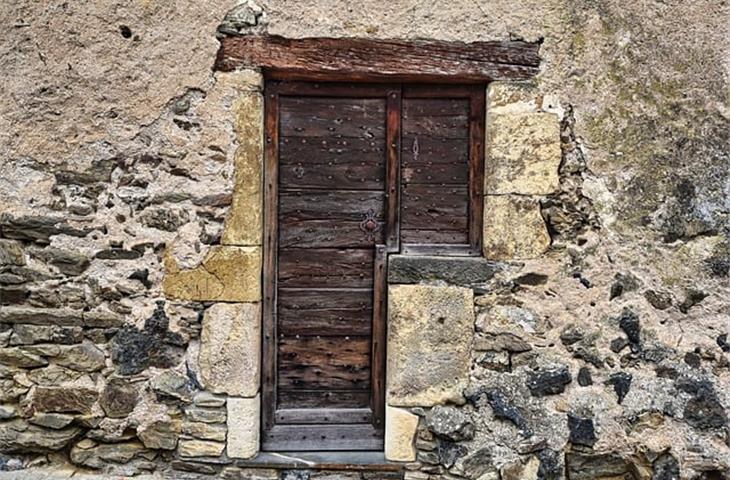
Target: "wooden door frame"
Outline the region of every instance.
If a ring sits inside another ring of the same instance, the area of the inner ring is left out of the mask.
[[[266,443],[266,433],[276,428],[277,382],[277,305],[278,237],[279,97],[289,95],[343,97],[370,98],[383,98],[386,102],[386,183],[385,187],[388,212],[386,245],[375,245],[375,255],[373,285],[373,321],[371,333],[371,407],[373,418],[372,425],[377,432],[385,429],[385,383],[387,267],[387,252],[398,252],[399,199],[400,155],[400,84],[397,89],[391,84],[319,84],[307,82],[288,82],[266,81],[264,90],[265,98],[264,200],[263,293],[261,414],[262,445]]]

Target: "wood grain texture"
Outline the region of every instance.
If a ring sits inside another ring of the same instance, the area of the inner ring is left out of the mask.
[[[366,390],[323,390],[319,389],[315,390],[290,390],[283,388],[279,388],[278,407],[281,409],[296,409],[321,408],[323,404],[331,408],[364,408],[369,407],[370,397],[370,392]]]
[[[279,387],[286,389],[356,389],[368,390],[370,377],[370,337],[348,337],[338,336],[336,337],[283,337],[279,339],[278,369]]]
[[[290,424],[346,424],[369,423],[373,422],[373,416],[372,411],[368,408],[295,408],[291,409],[282,409],[277,411],[276,416],[277,423]]]
[[[418,81],[434,81],[485,82],[499,80],[529,79],[537,74],[540,60],[538,54],[539,44],[520,41],[463,43],[459,42],[316,38],[286,39],[281,37],[248,35],[222,38],[214,69],[222,71],[230,71],[242,67],[261,67],[269,70],[273,77],[290,80],[300,78],[313,80]]]
[[[313,248],[311,249],[279,249],[279,287],[320,288],[372,288],[373,249],[335,249]]]
[[[311,289],[280,289],[280,296],[278,308],[278,330],[280,334],[290,336],[297,335],[301,336],[334,335],[370,335],[372,326],[372,317],[373,291],[369,289],[356,290],[348,289]]]
[[[367,424],[343,424],[339,425],[278,425],[269,431],[265,432],[262,438],[262,450],[276,450],[287,449],[291,451],[310,451],[327,450],[336,451],[359,450],[382,450],[384,446],[383,431]]]

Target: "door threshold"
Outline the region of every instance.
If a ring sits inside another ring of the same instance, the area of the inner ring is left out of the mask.
[[[236,466],[245,467],[259,467],[301,469],[314,469],[335,470],[400,471],[405,464],[386,460],[383,451],[307,451],[305,452],[260,452],[255,458],[248,460],[236,460]]]

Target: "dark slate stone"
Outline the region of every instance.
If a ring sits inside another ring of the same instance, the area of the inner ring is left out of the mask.
[[[0,287],[0,305],[16,305],[24,303],[27,298],[29,297],[30,293],[26,288],[20,287]]]
[[[653,470],[651,480],[680,480],[680,468],[676,459],[670,453],[664,453],[657,458],[652,464]]]
[[[478,450],[462,461],[462,467],[467,478],[478,478],[488,472],[496,470],[495,468],[491,452],[488,448],[483,448]]]
[[[138,251],[134,250],[127,250],[115,248],[103,250],[96,253],[95,257],[98,259],[113,260],[132,260],[140,258],[143,254]]]
[[[411,284],[426,281],[441,280],[451,284],[460,285],[470,285],[483,283],[491,279],[501,268],[500,264],[476,257],[448,257],[391,255],[389,259],[388,272],[388,282],[395,284]]]
[[[524,274],[518,277],[513,280],[515,284],[520,285],[535,286],[547,284],[548,276],[546,275],[532,272]]]
[[[594,427],[593,420],[589,418],[583,418],[572,414],[568,414],[569,439],[572,444],[581,445],[592,447],[597,440]]]
[[[527,385],[532,395],[537,397],[555,394],[559,394],[564,392],[565,388],[572,380],[570,372],[567,366],[559,366],[535,371],[530,374],[528,380]]]
[[[597,349],[594,346],[586,347],[580,344],[573,353],[573,357],[579,359],[583,360],[589,363],[595,367],[600,369],[604,367],[604,361]]]
[[[681,312],[686,314],[692,307],[698,304],[707,297],[710,295],[705,292],[698,290],[689,290],[686,294],[686,298],[678,307]]]
[[[585,334],[583,330],[579,327],[573,324],[569,324],[561,331],[560,338],[562,343],[567,346],[576,343],[584,338]]]
[[[100,404],[108,417],[115,418],[123,418],[132,412],[136,405],[138,400],[138,392],[135,386],[125,379],[117,378],[109,380],[100,398]]]
[[[625,308],[619,318],[619,326],[626,335],[630,344],[632,352],[636,353],[641,350],[641,329],[638,315],[629,308]]]
[[[153,315],[146,320],[144,328],[140,331],[136,327],[129,325],[122,327],[114,338],[112,348],[112,359],[120,374],[129,375],[138,373],[151,366],[162,368],[170,368],[179,364],[184,354],[183,349],[178,347],[184,343],[181,335],[168,331],[169,321],[164,311],[164,302],[160,301]]]
[[[622,350],[627,346],[630,344],[629,340],[623,337],[618,337],[613,339],[610,343],[610,348],[614,353],[618,353]]]
[[[504,419],[513,423],[525,437],[530,437],[533,433],[529,427],[526,419],[518,408],[510,403],[508,399],[500,392],[496,391],[489,391],[487,394],[487,400],[493,411],[494,418]]]
[[[644,292],[644,296],[649,303],[656,309],[661,310],[665,310],[672,305],[672,298],[670,294],[666,292],[659,292],[650,289]]]
[[[464,446],[448,440],[440,439],[439,441],[437,450],[440,464],[447,468],[451,468],[461,458],[468,454],[468,449]]]
[[[281,476],[282,480],[310,480],[310,472],[303,470],[289,470],[287,471],[283,471]]]
[[[720,347],[723,352],[730,352],[730,345],[728,342],[728,335],[729,334],[726,333],[719,335],[716,340],[717,345]]]
[[[5,213],[0,216],[0,230],[5,238],[31,241],[44,244],[48,243],[51,236],[60,234],[64,234],[77,237],[85,237],[94,229],[90,228],[79,229],[69,226],[63,217],[39,216],[30,216],[30,215],[15,217],[10,214]]]
[[[564,480],[564,471],[562,463],[562,455],[558,452],[549,448],[545,448],[537,453],[538,458],[540,462],[537,474],[537,480]]]
[[[617,372],[610,375],[609,379],[604,384],[613,386],[615,392],[618,398],[618,402],[620,405],[628,392],[629,392],[632,380],[632,375],[628,373],[624,372]]]
[[[701,358],[699,354],[695,352],[687,352],[684,357],[684,362],[692,368],[696,369],[701,366]]]
[[[74,251],[61,249],[51,247],[47,247],[42,249],[34,249],[30,251],[34,257],[39,258],[45,262],[56,267],[62,274],[69,276],[77,276],[82,274],[90,265],[90,260],[85,256]]]
[[[637,289],[639,285],[639,281],[634,275],[630,274],[617,273],[614,278],[615,280],[611,287],[610,296],[609,301],[622,295],[623,293],[633,291]]]
[[[706,381],[692,382],[694,381],[684,382],[678,379],[677,384],[678,388],[694,395],[686,404],[683,415],[686,422],[697,429],[706,430],[725,427],[728,420],[727,415],[711,383]]]
[[[584,387],[592,385],[593,383],[591,372],[588,367],[581,367],[578,373],[577,380],[579,385]]]

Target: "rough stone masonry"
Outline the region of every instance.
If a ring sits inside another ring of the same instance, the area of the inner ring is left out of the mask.
[[[0,47],[0,478],[43,478],[49,471],[66,478],[75,472],[188,479],[306,479],[653,480],[730,478],[730,37],[730,4],[723,0],[653,1],[528,0],[359,2],[319,1],[200,2],[26,1],[0,2]],[[262,90],[260,71],[213,72],[219,36],[254,32],[296,38],[316,36],[464,41],[521,39],[541,42],[541,72],[533,82],[491,84],[488,89],[483,260],[414,259],[390,262],[386,455],[403,468],[393,472],[318,470],[252,464],[258,449],[260,323]],[[250,376],[236,375],[242,364]]]

